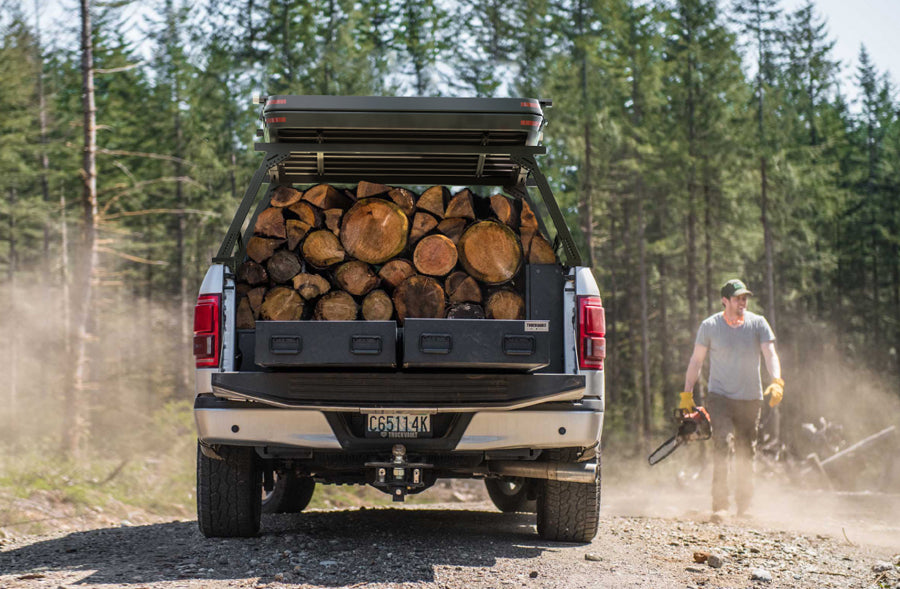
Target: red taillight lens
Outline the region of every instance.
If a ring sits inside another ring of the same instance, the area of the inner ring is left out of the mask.
[[[200,295],[195,307],[194,322],[193,352],[196,360],[196,367],[200,368],[211,367],[218,367],[220,356],[220,305],[221,297],[217,294]]]
[[[605,327],[605,311],[600,297],[588,296],[582,296],[577,299],[578,304],[579,362],[580,369],[597,370],[603,369],[603,361],[606,356]]]

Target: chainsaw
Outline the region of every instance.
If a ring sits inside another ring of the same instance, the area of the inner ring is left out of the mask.
[[[648,462],[652,466],[666,458],[680,446],[688,442],[698,440],[705,440],[711,438],[711,425],[709,415],[703,407],[694,407],[692,411],[681,409],[675,409],[673,417],[678,425],[677,432],[648,456]]]

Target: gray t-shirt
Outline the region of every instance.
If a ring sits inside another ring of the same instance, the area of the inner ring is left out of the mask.
[[[759,400],[763,399],[760,372],[760,344],[775,340],[775,336],[766,319],[762,316],[745,310],[743,324],[737,328],[727,325],[722,312],[710,316],[701,323],[696,339],[696,344],[708,347],[710,359],[709,391],[729,398],[743,400]]]

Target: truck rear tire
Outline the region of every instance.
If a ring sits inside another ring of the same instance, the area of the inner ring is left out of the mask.
[[[541,538],[554,541],[588,543],[592,541],[598,530],[601,482],[600,469],[600,458],[599,452],[596,459],[597,467],[597,475],[594,483],[580,483],[546,480],[541,482],[538,490],[537,511],[537,531]],[[563,449],[543,453],[550,462],[575,462],[576,455],[574,449]]]
[[[503,513],[526,512],[535,512],[535,503],[533,499],[530,500],[528,496],[533,493],[532,486],[537,482],[531,479],[516,477],[485,478],[485,486],[492,503]]]
[[[262,492],[262,512],[267,514],[282,513],[298,513],[303,511],[308,505],[312,497],[315,487],[315,482],[311,477],[298,475],[292,472],[275,473],[274,485],[270,493]]]
[[[207,537],[251,537],[257,535],[260,528],[262,476],[255,450],[249,447],[219,446],[215,451],[223,459],[210,458],[203,453],[198,442],[197,463],[197,511],[200,530]]]

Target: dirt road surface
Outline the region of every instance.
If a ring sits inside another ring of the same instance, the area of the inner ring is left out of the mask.
[[[205,539],[193,521],[151,521],[60,532],[41,536],[8,536],[0,541],[0,588],[47,588],[172,587],[250,588],[367,587],[465,588],[692,587],[900,588],[900,501],[894,496],[791,495],[788,502],[779,490],[763,495],[755,517],[710,524],[708,512],[692,507],[707,501],[691,492],[605,485],[600,531],[592,544],[576,545],[542,541],[535,534],[533,514],[500,514],[487,502],[479,500],[447,504],[319,510],[301,514],[264,516],[262,536],[250,539]],[[705,562],[694,562],[694,552],[713,555]]]

